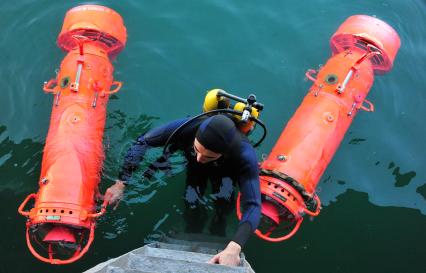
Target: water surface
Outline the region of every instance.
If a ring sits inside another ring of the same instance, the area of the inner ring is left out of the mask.
[[[329,38],[345,19],[354,14],[365,14],[378,17],[393,26],[400,35],[402,45],[391,72],[376,79],[368,99],[376,105],[375,113],[360,112],[354,121],[333,160],[326,171],[318,188],[325,208],[313,222],[307,219],[295,237],[285,243],[271,244],[252,237],[244,250],[249,261],[257,272],[424,272],[426,216],[426,182],[425,137],[426,97],[424,78],[426,71],[426,1],[420,0],[278,1],[195,1],[86,1],[19,0],[0,2],[1,53],[0,82],[3,90],[0,105],[0,197],[1,203],[0,272],[80,272],[100,262],[138,247],[171,230],[183,230],[182,198],[184,179],[179,157],[174,158],[175,176],[169,177],[159,174],[152,183],[142,182],[127,191],[125,200],[116,211],[108,213],[98,224],[95,242],[90,251],[82,260],[72,265],[58,267],[41,263],[30,254],[25,244],[25,219],[17,214],[17,207],[27,194],[37,191],[43,145],[49,124],[52,97],[42,93],[42,82],[52,78],[64,55],[55,44],[65,12],[75,5],[89,3],[106,5],[118,11],[124,18],[128,33],[128,44],[115,62],[115,79],[125,82],[122,90],[110,101],[105,140],[107,158],[102,179],[103,188],[109,187],[115,178],[124,153],[134,138],[148,129],[174,119],[199,113],[206,90],[218,87],[241,96],[253,93],[267,106],[261,117],[268,124],[269,136],[258,150],[259,159],[270,151],[286,123],[299,105],[311,84],[303,78],[305,71],[325,62],[330,55]],[[228,231],[231,235],[237,223],[233,216]],[[146,156],[151,161],[158,153],[154,152]]]

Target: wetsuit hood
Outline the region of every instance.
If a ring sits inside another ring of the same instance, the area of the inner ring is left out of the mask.
[[[217,153],[224,154],[228,154],[235,148],[239,147],[241,140],[241,134],[236,127],[234,122],[229,118],[224,115],[219,114],[208,118],[201,123],[196,133],[196,137],[199,142],[207,149]]]

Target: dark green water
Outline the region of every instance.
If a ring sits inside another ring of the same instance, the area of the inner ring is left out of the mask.
[[[259,158],[269,152],[284,126],[302,100],[311,83],[304,80],[305,71],[325,62],[330,55],[329,38],[347,17],[354,14],[374,15],[392,25],[400,35],[402,45],[391,72],[376,79],[369,98],[377,107],[374,113],[359,113],[319,185],[320,195],[325,208],[313,222],[306,219],[299,232],[288,242],[272,244],[253,237],[244,250],[254,269],[261,272],[426,272],[426,179],[425,138],[426,96],[424,80],[426,72],[426,0],[394,0],[236,1],[214,0],[148,1],[58,1],[2,0],[0,4],[0,47],[1,51],[0,82],[2,89],[0,103],[0,260],[0,272],[80,272],[100,262],[138,247],[172,229],[182,230],[182,198],[184,173],[181,165],[175,163],[175,177],[157,176],[153,183],[143,183],[130,188],[119,208],[102,219],[97,228],[95,242],[90,251],[82,260],[72,265],[59,267],[41,263],[30,254],[25,243],[25,219],[17,214],[17,207],[27,194],[37,191],[42,151],[49,124],[52,98],[41,91],[42,82],[51,78],[64,55],[55,44],[65,12],[76,4],[91,3],[106,5],[118,11],[124,18],[128,31],[128,44],[115,62],[115,78],[125,83],[123,90],[110,101],[105,141],[107,158],[102,179],[103,188],[109,186],[115,178],[124,153],[134,137],[152,127],[170,120],[199,113],[206,90],[217,86],[242,97],[253,91],[266,106],[262,118],[270,128],[268,138],[258,150]],[[237,223],[234,217],[228,231],[231,235]],[[147,159],[156,157],[155,151]]]

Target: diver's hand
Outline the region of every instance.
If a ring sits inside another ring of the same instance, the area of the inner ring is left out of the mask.
[[[214,256],[209,262],[209,263],[214,264],[218,264],[230,266],[238,266],[240,263],[240,258],[241,246],[235,242],[231,241],[224,250]]]
[[[123,197],[123,194],[125,186],[126,186],[123,181],[119,180],[116,180],[116,183],[107,189],[104,196],[104,202],[107,202],[108,205],[114,205],[114,210],[117,208],[120,201]]]

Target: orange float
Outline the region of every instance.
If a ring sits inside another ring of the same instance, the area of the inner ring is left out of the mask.
[[[73,8],[66,13],[63,26],[57,41],[59,47],[68,52],[62,62],[55,78],[44,84],[43,90],[54,95],[52,111],[49,130],[45,144],[38,192],[29,195],[19,207],[18,212],[27,217],[26,230],[27,244],[32,254],[39,260],[53,264],[65,264],[74,262],[86,253],[94,239],[94,232],[97,218],[105,212],[105,204],[97,211],[95,198],[100,180],[100,173],[104,156],[102,143],[109,95],[119,91],[122,84],[113,80],[113,68],[110,59],[115,57],[124,47],[126,42],[126,29],[120,15],[112,9],[96,5],[84,5]],[[35,203],[30,210],[24,210],[28,202],[33,199]]]
[[[313,83],[302,103],[286,126],[266,160],[261,163],[260,183],[262,198],[262,218],[261,223],[255,233],[262,239],[273,242],[283,241],[294,235],[301,225],[304,215],[316,216],[320,213],[321,203],[315,191],[320,178],[334,155],[354,117],[359,110],[374,111],[374,106],[366,98],[373,83],[375,74],[382,74],[391,70],[395,58],[400,46],[400,38],[394,29],[383,21],[373,17],[362,15],[356,15],[348,18],[338,29],[331,38],[332,56],[322,68],[318,71],[311,69],[307,71],[306,75]],[[241,218],[241,211],[238,197],[237,204],[237,216]]]

